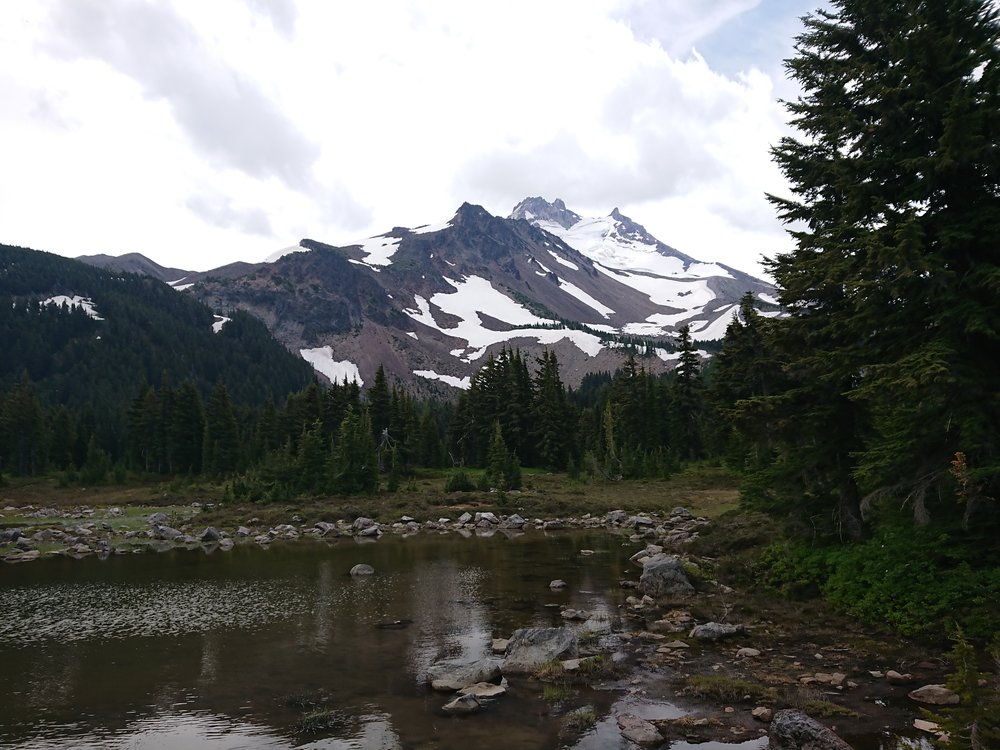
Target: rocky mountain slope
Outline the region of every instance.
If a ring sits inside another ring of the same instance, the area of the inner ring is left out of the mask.
[[[190,292],[221,314],[242,308],[263,319],[275,336],[329,378],[369,380],[380,363],[392,375],[424,392],[448,394],[453,387],[463,387],[488,354],[508,345],[534,354],[546,347],[557,351],[565,381],[577,384],[586,372],[616,369],[630,350],[643,355],[647,370],[669,369],[675,357],[671,344],[676,329],[688,323],[696,341],[721,339],[743,293],[752,292],[765,309],[774,309],[774,287],[728,266],[700,262],[661,243],[617,210],[604,218],[583,219],[560,202],[531,197],[520,203],[509,218],[495,217],[479,206],[463,204],[448,222],[409,229],[400,227],[349,246],[335,247],[309,238],[259,264],[235,264],[203,273],[179,273],[173,287]]]

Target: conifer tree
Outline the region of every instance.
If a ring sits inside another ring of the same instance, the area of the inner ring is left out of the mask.
[[[687,459],[699,458],[702,454],[702,431],[703,399],[700,360],[696,352],[688,324],[678,330],[677,348],[679,353],[678,364],[672,372],[671,407],[671,415],[673,423],[672,435],[674,451],[680,456]]]
[[[789,317],[775,331],[790,379],[788,390],[773,399],[785,448],[775,469],[789,486],[789,497],[810,498],[816,508],[829,507],[841,533],[852,538],[862,535],[861,500],[891,497],[910,503],[924,521],[933,505],[955,507],[948,469],[955,452],[965,453],[976,498],[996,497],[1000,486],[1000,409],[993,364],[1000,359],[1000,181],[1000,33],[995,6],[987,0],[831,0],[831,9],[808,16],[787,69],[804,93],[787,107],[798,136],[783,138],[772,153],[792,186],[792,198],[771,197],[782,219],[791,225],[796,247],[770,263]]]

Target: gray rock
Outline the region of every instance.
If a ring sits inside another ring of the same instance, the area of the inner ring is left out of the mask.
[[[769,750],[851,750],[850,746],[834,732],[800,711],[787,709],[775,713],[771,722],[769,733]]]
[[[493,654],[502,655],[506,652],[508,645],[508,639],[496,638],[491,641],[491,650]]]
[[[694,518],[693,514],[686,508],[679,506],[671,510],[670,516],[672,520],[689,520]]]
[[[561,579],[556,579],[551,581],[549,585],[549,589],[562,589],[567,587],[567,583]]]
[[[239,526],[236,532],[238,536],[245,537],[249,536],[252,532],[248,527],[244,526]]]
[[[442,710],[447,713],[452,714],[468,714],[476,712],[482,707],[479,701],[473,694],[465,694],[457,697],[443,706]]]
[[[363,530],[374,526],[375,522],[373,519],[361,516],[361,517],[356,518],[352,524],[352,528],[355,532],[359,532]]]
[[[474,523],[479,523],[483,521],[496,525],[499,524],[499,520],[493,512],[476,512],[474,519]]]
[[[736,657],[740,659],[747,658],[752,658],[760,656],[761,652],[757,649],[748,647],[744,647],[739,649],[736,654]]]
[[[542,526],[543,530],[562,530],[566,528],[565,522],[559,519],[552,519],[544,522]]]
[[[609,524],[619,525],[625,522],[629,517],[628,513],[623,510],[615,510],[607,513],[606,519]]]
[[[371,565],[365,564],[355,564],[350,570],[350,576],[369,576],[374,574],[374,569]]]
[[[338,533],[336,524],[324,521],[319,521],[315,524],[315,528],[319,531],[322,536],[335,535]]]
[[[149,516],[147,520],[149,525],[155,526],[162,525],[166,523],[168,519],[167,515],[161,512],[157,512]]]
[[[477,683],[490,683],[499,682],[502,677],[501,669],[498,663],[490,659],[486,658],[470,664],[441,663],[433,665],[428,671],[427,680],[434,690],[449,692],[458,691]]]
[[[689,637],[704,640],[710,640],[715,641],[723,638],[746,634],[746,627],[741,624],[734,624],[711,622],[696,626],[689,631]]]
[[[377,525],[373,525],[362,529],[358,532],[358,536],[363,537],[375,537],[380,535],[381,531]]]
[[[467,512],[463,512],[457,520],[457,524],[466,524],[472,521],[473,518],[472,515]]]
[[[210,526],[205,528],[205,530],[198,535],[197,539],[202,542],[218,542],[222,537],[218,530]]]
[[[652,723],[631,714],[626,714],[617,717],[617,723],[623,737],[639,745],[653,745],[662,743],[665,739]]]
[[[563,660],[577,657],[578,651],[578,641],[576,635],[567,628],[527,628],[516,630],[509,640],[507,648],[507,657],[502,667],[505,674],[523,674],[532,672],[541,666],[554,660]]]
[[[751,712],[751,716],[756,720],[764,723],[768,723],[772,721],[774,714],[773,709],[763,706],[757,706]]]
[[[507,529],[520,529],[527,523],[525,519],[517,514],[515,513],[508,516],[501,522],[500,527]]]
[[[156,525],[153,530],[154,538],[170,541],[174,541],[184,535],[180,531],[171,527],[163,525]]]
[[[506,693],[506,689],[502,685],[486,682],[480,682],[460,689],[458,692],[461,695],[472,695],[479,699],[484,698],[493,698],[501,696]]]
[[[960,703],[960,696],[956,693],[943,685],[937,684],[929,684],[914,690],[908,693],[908,697],[915,701],[931,705],[954,705]]]
[[[688,579],[678,558],[671,556],[650,558],[643,566],[643,571],[640,577],[638,588],[641,593],[656,597],[670,597],[689,593],[695,590]]]

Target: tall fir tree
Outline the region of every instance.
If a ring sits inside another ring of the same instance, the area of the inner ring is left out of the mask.
[[[1000,488],[1000,391],[995,387],[994,364],[1000,357],[1000,148],[1000,33],[995,6],[987,0],[831,0],[831,10],[808,16],[787,69],[804,93],[787,106],[798,135],[783,138],[772,153],[792,187],[792,198],[770,197],[795,239],[795,249],[776,257],[770,266],[789,316],[775,336],[790,379],[788,390],[772,400],[784,448],[773,474],[788,485],[788,497],[804,498],[814,509],[827,508],[840,533],[853,538],[865,533],[860,511],[865,501],[890,497],[910,503],[920,520],[955,506],[950,463],[958,451],[968,459],[971,503],[995,496]]]

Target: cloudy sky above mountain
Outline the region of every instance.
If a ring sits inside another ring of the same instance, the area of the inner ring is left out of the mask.
[[[696,257],[760,273],[759,258],[790,247],[763,194],[786,190],[768,150],[787,129],[779,99],[795,96],[782,68],[804,15],[824,3],[819,0],[507,0],[500,2],[389,0],[375,3],[337,3],[320,0],[46,0],[0,4],[0,241],[69,255],[140,252],[165,265],[200,271],[236,260],[256,261],[307,236],[338,245],[391,229],[446,220],[464,200],[505,216],[523,196],[559,197],[581,215],[605,215],[617,206],[664,242]]]

